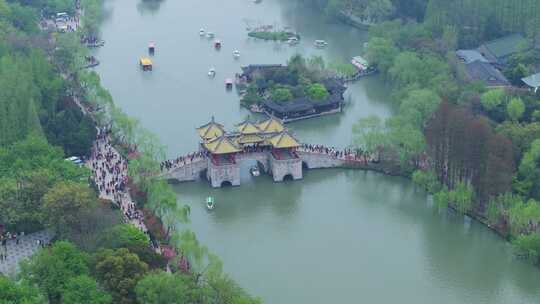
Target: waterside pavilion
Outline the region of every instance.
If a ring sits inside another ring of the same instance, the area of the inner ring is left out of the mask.
[[[206,177],[213,187],[220,187],[227,184],[234,186],[240,185],[240,162],[244,160],[256,160],[263,171],[271,174],[274,180],[278,182],[288,178],[295,180],[302,178],[302,160],[295,151],[301,145],[296,138],[288,131],[278,119],[271,117],[263,122],[254,122],[249,119],[237,125],[235,132],[226,132],[221,124],[215,122],[214,118],[208,123],[196,129],[201,139],[200,147],[207,156],[207,166]]]

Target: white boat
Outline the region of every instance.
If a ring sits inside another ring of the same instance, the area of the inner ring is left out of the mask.
[[[214,37],[216,35],[212,32],[208,31],[206,34],[206,37],[209,38],[209,39]]]
[[[202,27],[199,32],[200,37],[201,36],[204,36],[205,35],[205,31]]]
[[[214,198],[210,196],[208,198],[207,196],[206,203],[206,207],[208,210],[212,210],[216,207],[215,206]]]
[[[208,76],[213,78],[214,76],[215,78],[216,72],[215,68],[210,68],[208,72]]]
[[[299,39],[296,37],[292,37],[288,39],[287,43],[290,45],[295,45],[299,43]]]
[[[256,177],[260,176],[260,171],[258,167],[256,166],[254,166],[250,168],[250,172],[252,176]]]
[[[314,45],[316,46],[314,47],[322,48],[326,47],[328,44],[326,41],[322,40],[315,40]]]
[[[234,50],[233,52],[233,56],[236,60],[237,59],[240,57],[240,52],[238,50]]]
[[[370,66],[367,60],[364,58],[360,56],[356,56],[352,58],[351,63],[361,71],[363,71],[369,69]]]

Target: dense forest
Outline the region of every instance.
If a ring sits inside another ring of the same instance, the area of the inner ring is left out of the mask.
[[[500,0],[479,0],[475,1],[465,0],[313,0],[298,0],[304,3],[321,10],[328,18],[333,18],[353,15],[369,22],[367,23],[386,21],[398,18],[411,21],[424,22],[433,34],[441,34],[446,26],[455,27],[459,34],[459,42],[461,46],[473,46],[479,41],[491,39],[513,32],[522,32],[531,37],[538,34],[538,28],[540,28],[540,3],[535,0],[518,0],[514,1]]]
[[[189,207],[177,204],[176,195],[167,183],[156,178],[160,163],[164,158],[163,148],[155,136],[140,126],[138,121],[128,116],[115,106],[109,93],[101,86],[98,74],[85,68],[88,51],[81,38],[99,35],[99,26],[104,14],[103,0],[0,0],[0,239],[9,233],[19,235],[47,229],[55,234],[54,240],[21,266],[21,272],[13,279],[0,275],[0,303],[96,303],[258,303],[222,271],[221,261],[199,242],[190,230],[171,231],[173,223],[189,223]],[[113,143],[125,157],[138,151],[129,161],[130,186],[139,208],[143,210],[149,233],[144,233],[130,224],[126,224],[119,206],[108,200],[98,198],[97,187],[90,178],[91,171],[64,159],[69,156],[89,157],[98,127],[110,130]],[[78,18],[80,10],[82,28],[62,33],[47,29],[45,24],[61,11]],[[166,256],[155,252],[156,244],[169,248],[174,253]],[[2,246],[0,255],[9,254]]]
[[[511,1],[469,1],[461,0],[449,1],[427,0],[414,1],[320,0],[311,3],[331,20],[338,21],[351,12],[360,17],[370,12],[372,7],[384,8],[387,13],[384,18],[369,18],[377,23],[369,27],[369,41],[364,52],[369,61],[377,66],[381,76],[392,89],[392,97],[398,110],[398,114],[384,121],[374,116],[360,120],[354,127],[356,146],[378,153],[383,161],[400,163],[401,172],[432,193],[434,201],[442,207],[449,207],[482,221],[513,242],[517,254],[528,258],[535,263],[540,263],[540,194],[539,190],[540,128],[540,95],[525,88],[521,78],[538,72],[540,65],[540,52],[538,48],[540,35],[540,2],[531,0]],[[504,37],[510,34],[518,34],[526,38],[526,45],[510,56],[500,69],[513,85],[502,88],[488,88],[485,83],[471,80],[466,77],[463,63],[456,57],[456,49],[475,48],[490,40]]]

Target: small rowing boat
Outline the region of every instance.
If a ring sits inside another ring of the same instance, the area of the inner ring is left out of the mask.
[[[212,210],[216,207],[215,206],[214,198],[210,196],[206,198],[206,206],[208,210]]]

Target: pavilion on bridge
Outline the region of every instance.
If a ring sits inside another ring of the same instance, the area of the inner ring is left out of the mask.
[[[196,129],[202,141],[201,148],[209,154],[207,176],[213,187],[220,187],[223,183],[227,182],[234,186],[240,184],[240,168],[237,159],[249,159],[257,155],[257,159],[266,171],[272,174],[275,181],[281,181],[287,176],[296,179],[302,179],[302,163],[296,152],[301,143],[288,131],[278,119],[271,117],[261,122],[254,122],[249,119],[237,125],[236,131],[230,133],[225,131],[223,125],[215,122],[214,118],[208,123]]]

